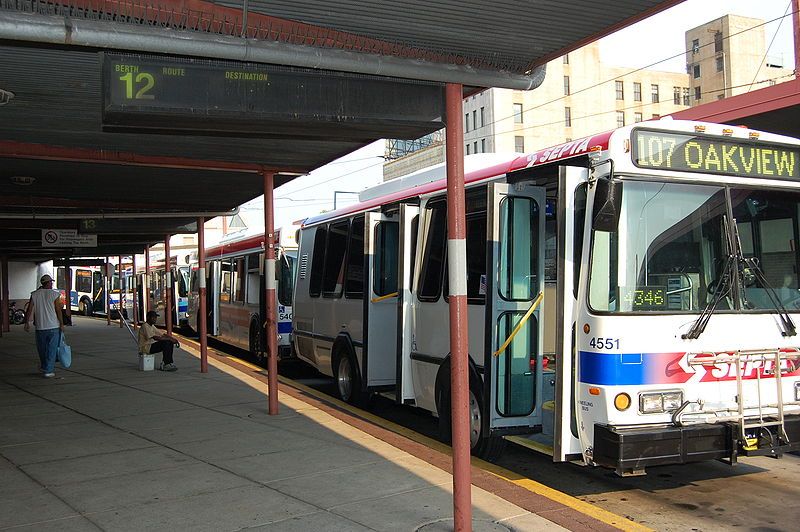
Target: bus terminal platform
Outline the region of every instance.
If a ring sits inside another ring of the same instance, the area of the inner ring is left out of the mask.
[[[209,356],[209,373],[201,373],[198,358],[185,348],[174,351],[178,372],[139,371],[136,347],[128,331],[103,320],[75,317],[65,336],[73,351],[73,365],[68,371],[57,366],[55,379],[44,379],[38,369],[34,335],[16,325],[0,339],[0,530],[235,530],[250,529],[275,531],[452,530],[452,476],[432,458],[438,451],[391,444],[402,436],[376,438],[343,415],[332,415],[332,408],[297,394],[280,393],[280,415],[267,415],[266,385],[255,372],[244,372]],[[626,525],[613,525],[536,493],[527,496],[501,486],[489,491],[472,484],[474,530],[615,530]]]

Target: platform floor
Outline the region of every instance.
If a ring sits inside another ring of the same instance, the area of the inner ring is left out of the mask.
[[[268,416],[264,383],[212,360],[208,374],[200,373],[198,359],[182,350],[175,351],[178,372],[138,372],[136,347],[128,331],[100,320],[74,318],[75,326],[68,328],[65,336],[73,351],[73,366],[68,370],[57,368],[57,379],[44,379],[39,373],[33,333],[26,334],[18,325],[0,339],[0,529],[79,531],[84,530],[211,530],[330,531],[447,529],[452,513],[452,477],[448,473],[362,431],[297,398],[282,395],[279,416]],[[474,530],[564,530],[559,525],[473,485]]]

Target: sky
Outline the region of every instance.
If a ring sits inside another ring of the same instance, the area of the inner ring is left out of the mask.
[[[657,70],[685,72],[684,39],[685,31],[728,14],[735,14],[769,21],[782,18],[791,4],[790,0],[687,0],[675,7],[607,37],[600,41],[601,58],[604,63],[634,68],[648,67]],[[275,193],[275,227],[281,227],[301,219],[333,208],[334,192],[351,192],[336,194],[337,208],[357,202],[356,192],[382,182],[383,141],[378,141],[277,189]],[[794,65],[793,48],[793,34],[791,16],[770,23],[765,26],[766,47],[774,40],[768,53],[770,57],[783,57],[783,65],[790,68]],[[244,216],[259,220],[264,198],[257,198],[242,207]],[[631,43],[646,43],[637,46]]]

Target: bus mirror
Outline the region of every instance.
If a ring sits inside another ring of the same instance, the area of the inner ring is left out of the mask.
[[[594,230],[607,232],[616,232],[618,226],[622,196],[623,186],[622,182],[612,179],[603,178],[597,180],[593,207],[593,218],[592,227]]]

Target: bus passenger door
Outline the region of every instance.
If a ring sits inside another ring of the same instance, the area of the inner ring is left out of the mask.
[[[365,221],[366,281],[364,328],[364,346],[361,367],[364,386],[395,386],[397,357],[398,283],[399,224],[396,218],[391,218],[378,212],[368,212]]]
[[[208,334],[214,336],[219,336],[219,318],[220,286],[221,280],[220,276],[221,270],[221,262],[217,260],[207,262],[208,277],[207,282],[207,324]]]
[[[493,434],[529,432],[540,430],[542,422],[542,385],[543,324],[545,195],[544,188],[522,184],[492,183],[488,188],[488,197],[486,307],[486,343],[484,365],[484,397],[487,397],[484,421]]]
[[[92,297],[93,301],[92,306],[93,313],[105,313],[105,304],[106,298],[104,277],[103,272],[99,270],[92,271]]]
[[[419,206],[404,204],[400,206],[399,225],[398,293],[397,336],[396,395],[395,400],[397,404],[403,404],[407,401],[415,398],[412,376],[411,360],[412,342],[413,333],[412,314],[414,299],[412,295],[412,288],[417,238]]]

